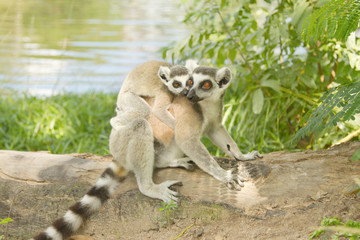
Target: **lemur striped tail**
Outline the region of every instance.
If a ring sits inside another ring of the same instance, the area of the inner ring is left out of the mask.
[[[123,178],[127,174],[126,170],[112,162],[109,166],[103,173],[96,183],[84,197],[78,202],[71,206],[64,216],[54,221],[52,225],[46,229],[46,230],[30,240],[61,240],[65,239],[70,236],[79,229],[86,219],[87,219],[101,207],[111,196],[115,190],[118,184]]]

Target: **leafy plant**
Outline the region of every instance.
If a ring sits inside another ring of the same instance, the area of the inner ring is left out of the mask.
[[[333,126],[335,126],[340,122],[344,122],[350,120],[355,120],[355,115],[360,113],[360,82],[354,82],[354,83],[339,85],[341,86],[332,88],[323,95],[318,102],[319,105],[312,111],[309,111],[307,115],[300,121],[300,125],[302,125],[306,119],[309,119],[305,126],[298,131],[297,132],[292,139],[292,141],[296,142],[305,136],[310,134],[310,133],[314,132],[318,135],[323,132],[324,129],[328,129]],[[309,112],[311,114],[309,117]]]
[[[306,19],[303,27],[302,36],[305,42],[316,48],[315,43],[324,42],[331,42],[333,38],[340,40],[339,44],[346,41],[347,49],[345,51],[349,59],[350,66],[356,70],[360,70],[360,65],[359,54],[360,48],[353,33],[359,25],[360,15],[360,0],[336,0],[327,2],[326,4],[312,13]],[[306,125],[298,131],[292,139],[292,142],[296,142],[305,136],[314,132],[318,138],[323,133],[325,129],[329,131],[340,123],[344,123],[350,120],[354,121],[357,115],[357,122],[360,122],[359,118],[360,108],[360,83],[359,78],[336,77],[333,75],[332,80],[338,81],[341,85],[329,89],[320,99],[312,110],[308,112],[306,116],[300,121],[299,125],[302,126],[307,121]],[[352,158],[352,160],[360,159],[360,149]],[[357,130],[355,135],[359,135],[359,130]],[[331,81],[330,85],[333,85]]]
[[[0,224],[6,224],[13,221],[13,219],[9,218],[3,218],[5,219],[0,219]]]
[[[311,1],[302,0],[264,1],[244,1],[238,0],[224,1],[196,0],[188,6],[188,13],[184,20],[191,30],[190,34],[182,41],[163,49],[163,57],[168,59],[181,61],[188,58],[200,59],[200,64],[220,66],[228,65],[234,72],[234,80],[231,88],[226,92],[223,121],[232,136],[244,151],[250,151],[256,146],[261,152],[269,152],[286,148],[290,149],[295,147],[312,148],[322,148],[330,145],[338,139],[345,136],[357,127],[346,125],[342,130],[332,127],[331,134],[324,135],[318,138],[308,138],[302,139],[297,147],[289,144],[292,137],[296,132],[302,115],[317,106],[317,102],[328,88],[336,83],[342,83],[351,84],[360,78],[360,72],[355,69],[358,63],[357,57],[359,44],[354,35],[350,45],[333,39],[326,41],[318,41],[314,46],[306,45],[306,41],[301,36],[304,21],[310,14],[323,5],[325,1],[320,1],[315,4]],[[212,153],[221,154],[214,147]],[[310,27],[315,26],[317,22],[312,21]]]
[[[314,44],[318,41],[334,38],[338,40],[345,41],[349,36],[353,32],[358,28],[360,16],[360,0],[332,0],[323,5],[310,15],[306,19],[302,31],[302,36],[306,43]]]
[[[326,235],[327,239],[330,239],[330,235],[332,240],[333,239],[338,239],[341,237],[346,237],[347,239],[354,240],[359,240],[360,238],[360,222],[352,221],[354,220],[349,220],[348,222],[344,223],[338,218],[334,217],[328,218],[324,217],[326,218],[323,218],[320,225],[321,227],[309,235],[309,239],[314,239],[324,235]]]
[[[3,218],[5,219],[0,219],[0,224],[8,224],[8,223],[13,221],[13,219],[9,218]],[[4,239],[5,237],[5,235],[0,235],[0,240]]]
[[[158,208],[160,209],[158,210],[164,214],[161,218],[160,221],[161,221],[160,225],[162,226],[166,225],[169,226],[174,223],[175,213],[177,206],[177,205],[172,199],[170,204],[165,203],[167,202],[162,202],[162,207]]]

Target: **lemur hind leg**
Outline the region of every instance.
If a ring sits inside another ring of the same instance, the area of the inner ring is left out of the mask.
[[[185,156],[183,152],[177,145],[173,140],[168,146],[164,146],[167,144],[163,144],[156,140],[156,144],[155,143],[154,147],[156,151],[155,158],[155,167],[158,168],[176,167],[180,167],[191,170],[194,168],[194,164],[192,163],[190,158]]]
[[[188,157],[184,157],[182,158],[178,158],[170,160],[171,159],[165,159],[163,158],[156,161],[155,166],[157,168],[176,167],[181,167],[186,169],[191,170],[194,168],[194,164],[192,162],[191,164],[191,159]]]
[[[152,128],[146,119],[139,118],[126,125],[113,131],[110,138],[110,149],[116,161],[117,161],[128,170],[132,170],[134,172],[137,182],[140,191],[145,195],[152,198],[156,198],[170,204],[172,200],[176,202],[178,193],[168,188],[172,185],[179,183],[178,181],[166,181],[157,185],[153,182],[154,158],[155,157],[154,150]]]

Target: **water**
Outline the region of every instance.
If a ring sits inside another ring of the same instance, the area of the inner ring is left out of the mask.
[[[154,59],[161,59],[160,47],[167,46],[170,42],[181,40],[187,33],[185,26],[179,22],[184,17],[184,12],[179,6],[179,1],[155,0],[134,0],[130,1],[114,0],[0,0],[0,89],[13,89],[19,91],[24,91],[34,95],[50,95],[65,92],[83,93],[89,91],[117,92],[128,72],[141,62]]]

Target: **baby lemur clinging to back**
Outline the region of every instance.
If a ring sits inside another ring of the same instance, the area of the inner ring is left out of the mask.
[[[141,64],[128,74],[127,79],[132,79],[132,81],[124,81],[120,93],[128,96],[121,96],[121,98],[133,98],[136,103],[135,108],[131,105],[130,107],[137,112],[144,111],[147,115],[150,111],[157,118],[172,129],[174,129],[174,117],[169,113],[168,109],[174,98],[174,96],[180,94],[185,96],[188,91],[186,84],[190,76],[191,71],[197,66],[196,62],[192,60],[187,60],[186,66],[178,65],[171,66],[173,65],[163,62],[157,61],[150,61],[144,64],[161,64],[158,73],[159,79],[151,77],[151,78],[146,77]],[[129,99],[127,99],[125,104],[118,101],[117,107],[117,111],[123,111],[129,107]],[[152,98],[155,100],[151,108],[147,104],[143,105],[139,103],[145,103],[145,101],[140,101],[139,97],[146,98]],[[116,117],[110,120],[112,127],[116,127],[120,123],[116,123],[117,119]]]

